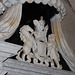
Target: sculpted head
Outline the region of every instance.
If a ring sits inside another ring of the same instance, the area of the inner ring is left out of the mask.
[[[35,31],[28,25],[24,25],[24,26],[20,28],[20,31],[22,31],[23,35],[25,31],[31,32]]]
[[[39,21],[37,20],[33,20],[33,24],[36,26],[39,26]]]
[[[45,23],[44,19],[43,21],[43,16],[41,16],[39,21],[40,25],[44,27]]]
[[[33,23],[35,27],[38,31],[40,31],[44,30],[45,21],[43,20],[43,16],[41,16],[39,21],[37,20],[33,20]]]
[[[29,38],[26,37],[31,37],[29,35],[31,34],[29,32],[33,33],[35,31],[28,25],[24,25],[24,26],[20,28],[20,37],[23,42],[27,42],[25,41]]]

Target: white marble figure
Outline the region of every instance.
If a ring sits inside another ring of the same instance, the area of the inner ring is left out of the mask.
[[[59,59],[58,49],[56,43],[55,36],[56,35],[52,34],[48,36],[48,51],[47,56],[50,56],[51,59],[55,61],[57,68],[61,69],[62,68],[60,64],[59,65],[60,57]],[[54,67],[54,63],[51,63],[51,67]]]
[[[35,34],[34,32],[35,39],[37,43],[39,45],[38,48],[40,57],[41,56],[45,56],[46,54],[46,49],[47,39],[46,35],[47,35],[48,26],[49,25],[45,26],[44,27],[45,23],[43,19],[42,17],[40,21],[36,20],[33,20],[33,21],[35,28]],[[41,51],[43,50],[44,52]],[[42,49],[42,48],[43,48],[44,49]]]
[[[43,64],[44,58],[42,57],[46,57],[46,53],[47,43],[47,39],[46,34],[47,36],[48,24],[47,26],[43,26],[45,25],[45,20],[44,22],[43,17],[41,17],[41,20],[37,21],[39,20],[33,20],[33,21],[35,28],[35,33],[34,34],[37,46],[37,48],[38,52],[34,55],[40,60],[41,60],[41,64]]]
[[[24,53],[23,58],[22,58],[24,62],[25,58],[25,55],[29,55],[32,47],[34,46],[32,45],[36,45],[34,39],[33,35],[32,37],[33,30],[30,26],[26,25],[24,25],[20,30],[20,37],[23,42],[24,42],[23,49],[22,49]],[[28,62],[30,62],[32,60],[28,58]],[[19,56],[19,55],[18,54],[18,56]]]

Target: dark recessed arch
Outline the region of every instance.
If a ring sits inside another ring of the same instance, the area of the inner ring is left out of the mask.
[[[39,4],[35,4],[34,2],[30,4],[26,2],[27,3],[23,4],[22,9],[22,16],[19,26],[14,34],[8,39],[5,41],[10,42],[16,44],[23,45],[23,42],[21,41],[19,35],[20,37],[19,32],[20,28],[24,25],[30,25],[34,30],[33,20],[38,19],[36,20],[40,20],[40,16],[43,16],[46,23],[47,25],[48,23],[49,27],[48,34],[51,34],[51,24],[50,26],[51,22],[50,24],[50,18],[51,18],[56,14],[58,14],[57,8],[56,10],[53,6],[51,7],[48,5],[44,5],[41,3]]]

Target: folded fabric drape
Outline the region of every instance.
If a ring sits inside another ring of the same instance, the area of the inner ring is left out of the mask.
[[[15,31],[19,25],[21,19],[22,9],[22,4],[17,4],[13,6],[12,6],[6,11],[5,16],[4,14],[2,18],[0,18],[0,40],[5,41],[3,40],[7,39],[12,36]]]
[[[72,52],[72,51],[69,46],[66,40],[61,27],[60,17],[61,16],[58,15],[54,16],[51,20],[52,32],[56,35],[56,39],[59,49],[59,51],[66,62],[70,68],[71,70],[75,72],[75,58]]]

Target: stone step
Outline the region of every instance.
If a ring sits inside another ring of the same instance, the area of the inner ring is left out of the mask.
[[[4,70],[8,71],[8,75],[75,75],[75,73],[68,71],[55,69],[47,67],[42,66],[29,63],[25,62],[23,62],[11,59],[6,60],[3,64],[4,68]]]

